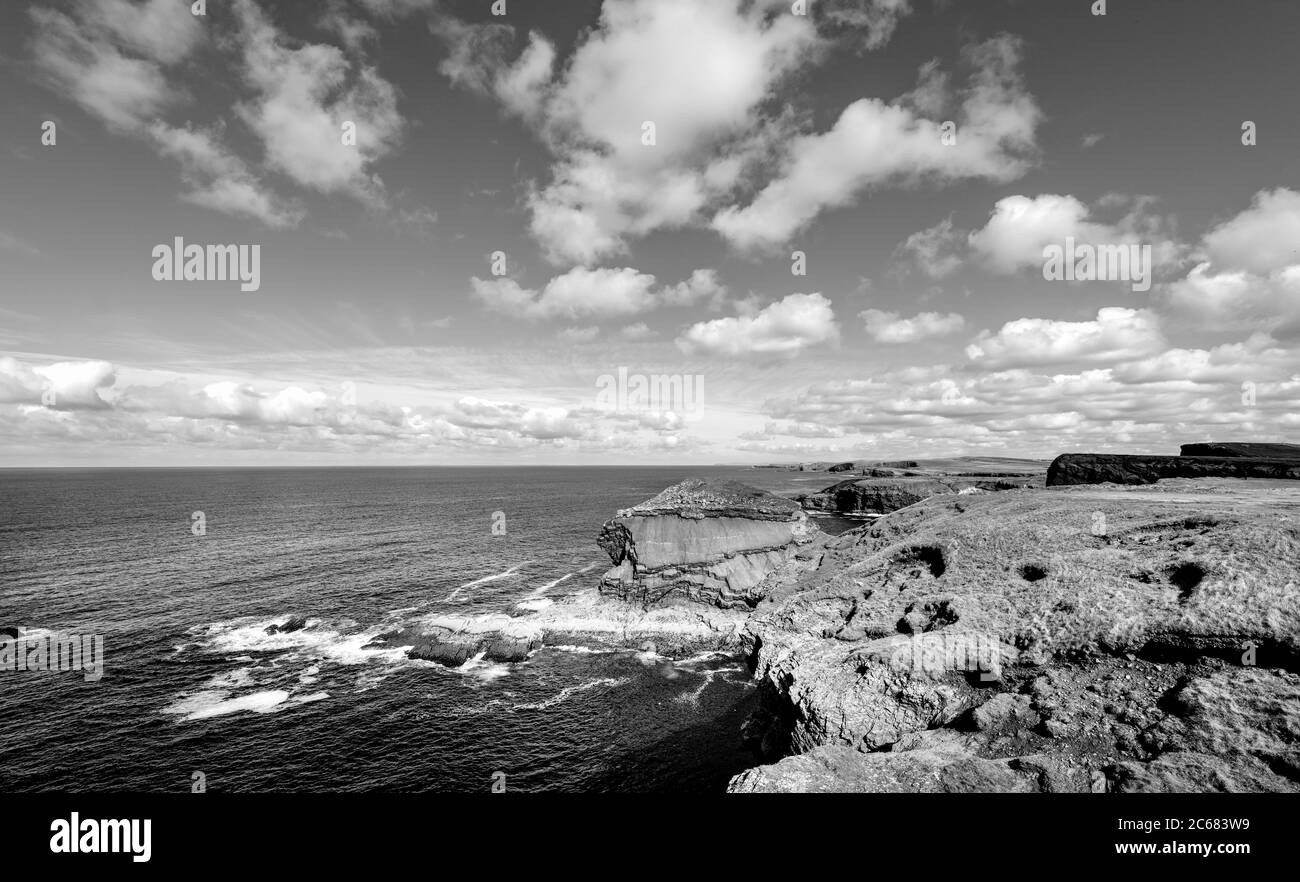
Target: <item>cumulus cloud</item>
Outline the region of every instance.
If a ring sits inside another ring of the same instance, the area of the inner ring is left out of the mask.
[[[1204,247],[1212,261],[1220,268],[1227,271],[1246,271],[1259,275],[1265,275],[1294,266],[1300,266],[1300,192],[1283,188],[1270,191],[1262,191],[1255,196],[1251,207],[1210,231],[1204,238]]]
[[[1098,208],[1128,207],[1127,213],[1113,224],[1093,219],[1093,209],[1072,195],[1042,194],[1032,197],[1017,195],[1006,197],[997,202],[986,225],[969,235],[969,245],[986,266],[995,272],[1011,274],[1023,269],[1043,270],[1045,248],[1050,245],[1063,246],[1069,237],[1080,245],[1149,245],[1152,249],[1152,262],[1157,267],[1168,266],[1181,260],[1185,249],[1170,230],[1168,220],[1151,211],[1152,200],[1144,197],[1132,198],[1111,195],[1099,201]]]
[[[552,278],[540,291],[522,287],[516,280],[502,277],[487,280],[471,278],[473,294],[490,309],[504,314],[531,319],[618,318],[646,312],[659,307],[689,305],[704,301],[719,302],[726,292],[712,269],[697,270],[685,281],[659,289],[654,275],[642,273],[630,267],[589,269],[579,266]]]
[[[1285,188],[1257,193],[1250,207],[1209,231],[1202,239],[1198,262],[1185,277],[1169,283],[1164,300],[1177,313],[1199,322],[1210,322],[1221,328],[1263,328],[1291,338],[1300,337],[1300,193]]]
[[[773,4],[723,0],[705,5],[685,0],[605,0],[597,26],[584,35],[558,77],[555,73],[556,48],[542,36],[534,33],[516,60],[507,60],[517,35],[507,23],[469,25],[448,18],[430,24],[449,48],[440,70],[461,87],[493,96],[508,111],[530,122],[556,158],[549,182],[534,188],[527,199],[532,233],[552,261],[587,264],[626,251],[628,238],[701,222],[709,204],[736,186],[745,167],[763,158],[788,131],[783,115],[764,115],[762,108],[780,82],[809,58],[820,40],[810,17],[771,13]],[[657,127],[654,145],[643,143],[643,123]]]
[[[886,103],[878,99],[860,99],[844,110],[830,131],[792,139],[784,172],[760,191],[750,205],[726,209],[714,217],[712,227],[741,249],[768,249],[783,243],[806,226],[822,211],[852,204],[865,190],[887,184],[912,185],[928,180],[946,182],[966,179],[1013,180],[1029,168],[1041,112],[1019,76],[1020,44],[1011,37],[1000,37],[969,48],[965,58],[976,69],[956,117],[957,143],[945,145],[941,130],[942,121],[922,118],[904,102]]]
[[[1032,318],[1024,318],[1006,323],[997,333],[984,331],[965,349],[968,358],[992,369],[1013,366],[1060,364],[1074,362],[1114,362],[1146,356],[1161,350],[1167,345],[1160,330],[1157,317],[1150,310],[1111,307],[1100,309],[1094,321],[1071,322]]]
[[[384,185],[369,166],[395,149],[405,123],[396,108],[396,90],[373,67],[363,62],[351,63],[339,48],[324,44],[304,44],[293,47],[252,0],[237,0],[234,8],[240,27],[243,64],[246,81],[259,96],[238,106],[240,116],[262,141],[268,165],[301,185],[324,193],[345,192],[376,206],[384,201]],[[344,123],[355,125],[355,144],[344,143]]]
[[[219,129],[169,125],[160,115],[190,98],[186,91],[175,84],[175,72],[205,38],[202,20],[191,14],[188,4],[162,0],[134,3],[123,0],[84,0],[73,4],[69,14],[34,6],[29,12],[36,29],[31,48],[37,68],[49,86],[73,100],[113,132],[143,139],[161,155],[179,161],[188,191],[181,196],[185,201],[224,213],[257,219],[273,227],[294,226],[302,214],[269,191],[243,161],[221,144]]]
[[[897,313],[871,309],[860,313],[868,335],[875,342],[889,344],[901,344],[948,336],[961,331],[965,325],[965,319],[957,313],[943,314],[932,312],[923,312],[911,318],[903,318]]]
[[[953,220],[949,217],[933,227],[912,234],[897,248],[896,254],[913,264],[924,274],[933,279],[941,279],[949,276],[962,266],[963,259],[961,251],[964,245],[962,234],[954,229]]]
[[[793,294],[753,314],[716,319],[691,325],[677,340],[677,344],[684,352],[731,356],[792,356],[809,347],[829,344],[838,340],[839,332],[830,301],[819,293]]]
[[[0,357],[0,402],[31,404],[57,410],[88,408],[96,409],[109,407],[110,403],[100,392],[113,386],[116,380],[116,370],[110,362],[97,361],[58,362],[44,366],[30,367],[11,357]]]
[[[810,423],[843,431],[857,457],[872,449],[886,456],[938,456],[975,452],[1051,456],[1066,450],[1177,452],[1179,444],[1199,438],[1285,438],[1294,432],[1295,410],[1300,403],[1300,374],[1296,373],[1293,352],[1260,333],[1243,342],[1202,349],[1169,350],[1108,366],[1087,366],[1074,373],[1022,367],[976,371],[943,365],[890,369],[867,379],[837,379],[815,383],[794,394],[768,400],[762,409],[776,425]],[[830,446],[803,448],[803,458],[829,458]],[[1253,405],[1243,401],[1243,382],[1253,383]],[[782,445],[754,438],[755,449],[774,449]]]

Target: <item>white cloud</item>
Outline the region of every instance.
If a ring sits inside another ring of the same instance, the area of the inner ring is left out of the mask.
[[[645,322],[638,322],[621,328],[620,335],[627,340],[642,340],[651,338],[656,336],[656,332],[651,329]]]
[[[736,185],[747,165],[767,154],[786,131],[783,115],[767,119],[759,110],[783,78],[810,58],[819,40],[810,17],[771,13],[773,4],[725,0],[703,4],[687,0],[605,0],[598,26],[583,36],[558,78],[553,78],[555,49],[536,33],[514,63],[504,61],[515,36],[512,27],[499,23],[471,26],[448,18],[430,24],[451,50],[440,69],[459,86],[496,97],[510,111],[533,123],[556,159],[549,182],[534,188],[528,199],[532,232],[551,261],[587,264],[626,251],[628,238],[702,222],[706,206]],[[642,144],[643,122],[656,125],[656,144]]]
[[[946,315],[934,312],[921,313],[910,319],[901,318],[898,313],[888,312],[875,309],[868,309],[860,314],[869,337],[878,343],[895,344],[911,343],[955,334],[964,328],[965,320],[960,314],[952,313]]]
[[[326,193],[345,192],[375,206],[384,203],[384,186],[369,166],[395,149],[405,123],[396,108],[396,90],[371,66],[358,62],[356,70],[339,48],[324,44],[304,44],[294,48],[251,0],[236,0],[234,10],[240,24],[244,72],[248,85],[257,90],[258,99],[238,105],[239,114],[262,141],[268,165],[306,187]],[[355,144],[344,144],[344,123],[355,124]]]
[[[600,328],[596,326],[588,326],[586,327],[571,327],[561,330],[557,336],[563,341],[570,343],[586,343],[595,340],[599,335]]]
[[[526,289],[513,279],[503,277],[484,280],[476,277],[471,280],[474,295],[493,311],[529,319],[619,318],[645,312],[664,306],[683,306],[705,301],[718,304],[727,292],[711,269],[696,270],[687,280],[664,288],[656,288],[656,277],[630,268],[588,268],[579,266],[553,278],[540,290]]]
[[[1285,189],[1258,192],[1249,208],[1205,234],[1201,244],[1202,260],[1183,278],[1168,284],[1164,299],[1174,311],[1200,323],[1210,323],[1219,328],[1266,329],[1292,337],[1300,336],[1300,193]]]
[[[912,234],[897,248],[897,253],[911,260],[927,276],[934,279],[942,279],[954,273],[962,264],[961,248],[962,236],[954,230],[952,218],[951,216],[933,227]]]
[[[49,85],[75,102],[115,132],[135,133],[150,119],[185,96],[184,91],[173,85],[157,58],[131,57],[115,41],[117,30],[108,31],[98,19],[78,21],[64,13],[35,6],[28,12],[36,28],[31,48],[38,69]],[[90,16],[95,8],[94,4],[80,3],[73,8],[83,17]],[[182,9],[178,4],[170,4],[173,11]],[[193,19],[186,10],[182,10],[186,19]]]
[[[722,318],[693,325],[678,338],[677,345],[685,352],[732,356],[788,356],[796,354],[806,348],[833,343],[838,339],[839,330],[829,301],[819,293],[792,294],[752,315]]]
[[[1204,248],[1218,269],[1229,271],[1243,270],[1259,275],[1266,275],[1293,266],[1300,266],[1300,192],[1283,188],[1261,192],[1256,195],[1250,208],[1212,230],[1204,238]]]
[[[1148,197],[1132,197],[1110,194],[1098,201],[1098,209],[1128,208],[1127,212],[1114,223],[1093,220],[1093,208],[1071,195],[1042,194],[1032,197],[1017,195],[1006,197],[997,202],[985,226],[969,235],[969,245],[989,269],[1004,274],[1011,274],[1023,269],[1043,270],[1045,248],[1049,245],[1063,246],[1069,237],[1080,245],[1150,245],[1152,250],[1152,262],[1155,268],[1172,266],[1182,261],[1186,248],[1172,235],[1170,220],[1151,211],[1153,201]]]
[[[202,20],[191,12],[188,3],[171,0],[146,0],[137,4],[126,0],[84,0],[78,5],[86,21],[112,36],[125,46],[163,64],[174,64],[186,58],[203,38],[204,32]]]
[[[912,13],[910,0],[812,0],[809,5],[813,13],[821,17],[828,24],[849,29],[861,42],[862,47],[869,50],[879,49],[889,41],[900,19]]]
[[[726,300],[727,288],[719,282],[715,269],[696,269],[688,279],[664,290],[661,301],[667,306],[690,306],[699,303],[707,303],[712,309],[720,309]]]
[[[255,218],[270,227],[279,228],[296,226],[304,216],[301,210],[286,203],[265,188],[241,160],[219,143],[217,132],[198,129],[172,127],[162,123],[154,123],[149,128],[149,134],[160,154],[178,161],[182,168],[182,177],[191,189],[181,197],[186,201],[228,214]]]
[[[945,182],[972,178],[999,181],[1013,180],[1027,170],[1041,113],[1021,81],[1018,69],[1020,46],[1014,39],[1004,36],[970,48],[965,54],[976,70],[957,117],[957,143],[944,145],[939,121],[920,118],[912,108],[901,103],[887,104],[877,99],[860,99],[846,108],[830,131],[796,138],[790,143],[787,166],[779,177],[767,185],[747,207],[726,209],[714,217],[712,227],[741,249],[769,249],[787,241],[824,210],[853,204],[864,190],[888,184],[908,185],[930,180]]]
[[[38,404],[53,409],[64,410],[72,408],[106,408],[111,405],[101,394],[101,390],[111,388],[116,380],[116,371],[111,363],[100,361],[57,362],[52,364],[31,368],[11,357],[0,357],[0,402]]]
[[[984,330],[966,350],[967,357],[993,369],[1017,366],[1057,364],[1075,362],[1114,362],[1147,356],[1159,351],[1166,346],[1156,316],[1149,310],[1109,307],[1100,309],[1095,321],[1074,322],[1032,318],[1024,318],[1006,323],[996,334]]]

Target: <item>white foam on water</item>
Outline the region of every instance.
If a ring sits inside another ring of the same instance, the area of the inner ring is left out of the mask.
[[[601,565],[601,561],[597,561],[589,564],[584,567],[578,571],[577,570],[578,574],[584,574]]]
[[[225,673],[213,676],[205,685],[208,689],[217,690],[229,690],[242,688],[252,685],[254,681],[250,667],[241,667]]]
[[[681,660],[674,662],[678,666],[686,666],[703,663],[720,658],[729,658],[730,654],[717,650],[707,652]]]
[[[539,598],[526,599],[516,604],[517,609],[528,611],[539,611],[548,607],[554,604],[553,600],[549,598],[537,597]]]
[[[578,654],[611,654],[624,652],[626,650],[620,649],[611,649],[595,648],[577,645],[547,645],[542,647],[539,651],[553,650],[559,652],[564,652]]]
[[[509,664],[488,661],[484,660],[487,652],[483,650],[454,669],[459,674],[466,675],[483,682],[490,682],[508,675],[511,671]]]
[[[674,701],[684,704],[698,705],[700,697],[708,686],[712,684],[717,672],[713,671],[702,672],[703,679],[699,686],[694,690],[690,692],[685,692],[674,697]]]
[[[521,563],[513,566],[502,572],[483,577],[461,585],[451,592],[444,600],[444,602],[453,602],[462,590],[491,582],[514,577],[515,573],[525,564]]]
[[[311,703],[329,698],[331,693],[322,691],[306,695],[298,696],[294,696],[293,703],[298,704],[302,704]]]
[[[576,573],[570,572],[563,576],[541,586],[528,595],[528,598],[536,598],[540,597],[547,591],[552,588],[573,577]]]
[[[291,697],[289,691],[276,689],[258,692],[233,698],[228,698],[229,692],[222,690],[206,690],[181,698],[163,710],[164,713],[182,716],[184,721],[195,721],[240,712],[270,713]]]
[[[601,678],[577,685],[566,687],[554,696],[541,702],[519,704],[514,706],[512,710],[542,710],[552,707],[565,701],[572,696],[595,688],[604,687],[614,688],[624,685],[630,681],[628,677],[620,678]]]
[[[286,618],[282,617],[257,621],[239,620],[206,626],[203,639],[198,644],[203,651],[224,654],[259,652],[280,652],[291,658],[302,656],[328,660],[341,665],[363,664],[373,661],[402,661],[405,651],[403,647],[365,648],[384,630],[377,627],[349,634],[333,628],[321,627],[321,619],[309,619],[306,628],[297,631],[266,634],[266,627]],[[244,654],[237,659],[251,659]]]

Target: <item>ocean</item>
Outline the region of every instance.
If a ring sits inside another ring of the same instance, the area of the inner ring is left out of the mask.
[[[667,664],[638,652],[549,647],[514,665],[473,661],[458,669],[406,658],[400,650],[364,648],[377,636],[430,613],[499,613],[528,597],[554,597],[592,585],[609,563],[594,541],[604,520],[685,478],[729,478],[791,496],[833,484],[835,475],[741,468],[426,468],[0,470],[0,626],[18,626],[27,637],[50,632],[104,637],[104,674],[97,682],[70,671],[0,671],[0,792],[185,792],[198,780],[211,792],[488,792],[495,785],[509,792],[718,792],[754,759],[739,746],[739,730],[756,697],[742,660],[714,653]],[[304,630],[268,635],[264,629],[297,614],[309,619]],[[199,511],[205,535],[194,535]]]

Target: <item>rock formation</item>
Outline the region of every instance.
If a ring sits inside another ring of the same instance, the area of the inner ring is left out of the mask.
[[[602,527],[598,542],[615,565],[601,579],[601,590],[625,600],[635,601],[647,608],[678,600],[707,604],[726,609],[752,607],[761,596],[758,585],[773,571],[791,559],[797,550],[822,535],[796,502],[732,482],[710,482],[691,480],[670,487],[655,497],[620,513]]]
[[[837,483],[817,493],[800,496],[798,500],[805,509],[846,514],[887,514],[935,495],[1030,488],[1038,482],[1022,479],[1007,479],[987,480],[953,477],[894,477],[878,474],[881,470],[872,470],[873,474],[866,477]]]
[[[1163,479],[1182,478],[1217,478],[1300,479],[1300,458],[1262,458],[1236,454],[1228,456],[1186,456],[1083,454],[1062,454],[1052,462],[1047,475],[1047,486],[1108,483],[1121,484],[1150,484]]]
[[[598,588],[580,587],[571,593],[520,600],[510,612],[475,615],[433,615],[376,638],[371,647],[407,647],[407,655],[456,667],[476,658],[500,662],[518,662],[548,644],[634,648],[652,644],[656,653],[674,659],[712,650],[741,650],[741,631],[752,605],[760,599],[768,579],[793,576],[815,565],[820,547],[828,539],[793,501],[732,482],[685,481],[618,515],[604,525],[596,541],[616,565],[604,575]]]
[[[1262,459],[1300,459],[1300,445],[1285,443],[1249,443],[1227,442],[1207,442],[1181,445],[1180,452],[1181,456],[1214,457],[1244,457]]]
[[[307,618],[304,616],[292,616],[284,624],[271,624],[264,631],[269,635],[273,635],[277,633],[289,633],[304,629],[307,624]]]
[[[1220,480],[1169,480],[1153,486],[1078,486],[1033,492],[935,496],[829,541],[817,567],[770,587],[743,632],[764,703],[743,734],[767,762],[733,779],[732,791],[1300,791],[1300,497],[1285,484]]]

